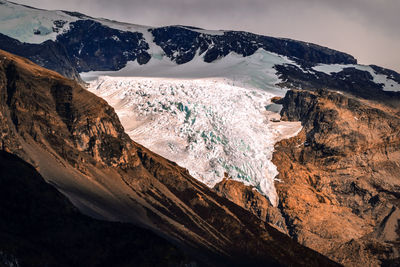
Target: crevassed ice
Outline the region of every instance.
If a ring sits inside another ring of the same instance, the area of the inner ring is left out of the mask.
[[[122,77],[101,77],[90,83],[89,90],[104,98],[115,108],[126,131],[132,139],[148,148],[188,169],[192,176],[200,180],[211,187],[223,179],[226,172],[232,178],[254,186],[262,193],[268,197],[274,206],[277,202],[277,197],[274,185],[274,178],[278,173],[276,168],[271,161],[274,144],[281,139],[297,134],[301,127],[299,123],[282,122],[278,123],[271,122],[270,118],[279,118],[278,114],[266,110],[266,106],[270,103],[270,98],[275,95],[264,90],[247,88],[236,86],[231,80],[220,78],[188,79]]]

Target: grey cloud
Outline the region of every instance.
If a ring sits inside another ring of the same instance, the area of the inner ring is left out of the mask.
[[[89,0],[13,0],[21,3],[44,8],[74,10],[96,17],[102,17],[134,23],[155,26],[179,24],[196,26],[211,29],[229,29],[249,31],[262,34],[303,40],[312,42],[347,52],[353,55],[365,64],[377,64],[400,71],[400,54],[398,50],[400,46],[400,32],[398,28],[400,24],[400,1],[396,0],[200,0]]]

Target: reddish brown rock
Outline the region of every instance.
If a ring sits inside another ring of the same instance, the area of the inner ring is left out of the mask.
[[[281,100],[283,104],[282,117],[288,120],[301,120],[304,127],[300,135],[276,144],[273,162],[278,167],[280,183],[275,183],[280,200],[281,211],[285,218],[290,235],[301,243],[320,252],[341,263],[350,266],[368,266],[399,262],[400,243],[398,213],[400,190],[400,118],[395,114],[399,111],[383,103],[359,100],[339,93],[327,91],[310,92],[293,90],[288,92],[285,98]]]
[[[282,216],[280,211],[277,207],[273,207],[272,205],[266,197],[260,193],[253,187],[245,185],[241,182],[226,178],[224,180],[215,185],[214,189],[227,199],[251,212],[263,221],[267,222],[283,233],[287,234],[286,224]]]

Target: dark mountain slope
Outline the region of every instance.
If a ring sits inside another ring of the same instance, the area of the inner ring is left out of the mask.
[[[66,195],[84,213],[103,219],[133,222],[143,225],[179,244],[207,261],[222,264],[256,264],[305,265],[309,266],[322,265],[336,265],[319,254],[299,245],[286,236],[226,199],[221,197],[189,175],[187,171],[130,140],[125,133],[113,109],[103,100],[86,91],[76,83],[48,70],[39,67],[28,61],[5,52],[0,52],[0,124],[2,143],[2,149],[13,152],[34,165],[45,179]]]
[[[9,52],[23,57],[28,58],[40,66],[44,66],[49,69],[53,70],[67,77],[80,81],[80,77],[78,72],[75,67],[72,63],[68,54],[64,46],[59,44],[52,41],[47,41],[43,43],[39,44],[35,44],[23,43],[17,40],[0,33],[0,48]]]
[[[271,52],[286,56],[296,61],[314,65],[319,63],[336,64],[355,64],[357,61],[351,56],[347,54],[313,44],[293,40],[270,37],[239,31],[221,31],[219,35],[208,34],[199,32],[183,26],[167,26],[148,30],[153,34],[155,43],[160,46],[168,57],[180,64],[182,64],[192,60],[196,53],[204,54],[204,62],[212,62],[219,58],[227,56],[229,53],[234,52],[243,56],[249,56],[255,53],[258,49],[262,48]]]
[[[328,74],[310,69],[306,72],[292,65],[277,65],[275,67],[283,81],[281,85],[293,89],[300,89],[313,90],[328,89],[348,93],[360,98],[371,100],[395,107],[400,99],[400,92],[388,91],[382,90],[382,84],[376,83],[372,77],[370,72],[358,69],[351,65],[345,68],[340,72]],[[393,71],[375,66],[371,66],[376,74],[385,74],[392,80],[400,84],[400,75]]]
[[[84,216],[61,194],[53,187],[46,183],[33,167],[17,157],[4,151],[0,151],[0,266],[145,266],[177,266],[184,263],[189,263],[187,256],[163,239],[148,230],[143,229],[127,224],[100,221]]]

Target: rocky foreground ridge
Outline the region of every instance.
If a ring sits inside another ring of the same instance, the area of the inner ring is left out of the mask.
[[[0,107],[1,149],[17,155],[34,166],[47,181],[68,197],[70,201],[84,213],[100,219],[132,222],[150,229],[178,245],[189,253],[207,264],[227,265],[231,264],[278,265],[321,265],[328,266],[336,264],[315,252],[298,244],[285,235],[243,209],[217,194],[190,176],[186,170],[131,141],[124,131],[114,111],[106,102],[90,93],[73,81],[66,79],[58,74],[39,67],[24,59],[0,50]]]
[[[0,197],[1,201],[0,210],[0,265],[17,267],[32,266],[152,266],[160,265],[167,266],[177,266],[195,263],[188,256],[164,239],[147,230],[128,224],[95,220],[83,215],[60,193],[52,186],[48,184],[33,167],[16,156],[0,150]]]

